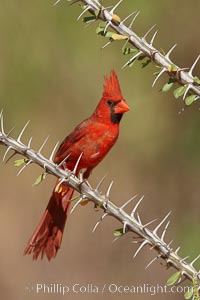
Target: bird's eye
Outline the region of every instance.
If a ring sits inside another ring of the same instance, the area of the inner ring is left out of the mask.
[[[114,101],[108,100],[107,103],[109,106],[112,106],[113,102]]]

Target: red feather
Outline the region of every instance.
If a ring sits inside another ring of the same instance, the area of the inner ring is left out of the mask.
[[[67,136],[61,144],[55,156],[54,161],[56,163],[61,163],[68,155],[68,158],[62,167],[73,171],[78,159],[82,154],[76,173],[77,176],[81,169],[87,169],[84,173],[84,178],[88,178],[93,168],[99,164],[115,143],[119,134],[119,125],[122,115],[129,110],[128,106],[122,95],[120,87],[116,73],[112,70],[109,78],[105,77],[105,82],[103,95],[92,116],[81,123],[73,130],[71,134]],[[57,189],[58,181],[55,186],[47,207],[40,222],[29,241],[27,246],[24,251],[24,254],[33,254],[33,260],[46,255],[49,260],[56,256],[57,252],[61,245],[64,228],[69,211],[70,205],[70,199],[72,199],[74,190],[65,184],[63,184]]]

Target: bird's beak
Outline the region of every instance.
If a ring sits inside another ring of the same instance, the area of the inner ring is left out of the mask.
[[[123,99],[119,102],[118,102],[114,109],[115,114],[119,114],[124,113],[129,111],[130,109],[128,105],[124,99]]]

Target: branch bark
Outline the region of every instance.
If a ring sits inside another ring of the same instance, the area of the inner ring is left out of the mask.
[[[131,214],[128,214],[124,209],[135,197],[135,196],[128,200],[125,204],[118,208],[110,199],[110,191],[112,184],[110,185],[106,194],[102,195],[99,191],[99,186],[94,189],[86,182],[76,177],[72,171],[62,169],[52,161],[53,155],[55,147],[52,154],[49,159],[46,158],[40,153],[45,143],[41,146],[39,151],[34,151],[31,147],[31,138],[27,146],[21,141],[21,137],[27,125],[27,123],[19,135],[18,139],[13,139],[10,135],[10,131],[7,135],[4,130],[3,121],[3,115],[1,112],[0,119],[1,126],[0,135],[0,145],[4,145],[7,149],[3,159],[6,160],[6,156],[10,150],[14,151],[14,154],[20,154],[27,159],[25,159],[23,169],[32,163],[36,164],[43,168],[44,171],[55,176],[60,179],[60,183],[66,182],[80,194],[80,198],[76,203],[72,209],[73,210],[78,204],[87,199],[92,202],[102,210],[103,214],[101,218],[95,226],[94,230],[105,217],[111,216],[121,222],[122,226],[121,230],[118,232],[119,236],[126,234],[128,232],[132,232],[138,236],[141,240],[138,240],[139,246],[134,256],[135,257],[145,245],[149,245],[150,249],[155,249],[156,254],[152,262],[158,259],[164,259],[166,267],[172,267],[180,272],[180,282],[183,278],[188,279],[192,282],[196,278],[200,283],[200,272],[195,269],[193,265],[194,263],[199,257],[196,258],[193,262],[189,263],[178,255],[179,247],[174,251],[169,242],[169,244],[165,242],[165,236],[169,223],[166,224],[160,237],[157,232],[163,225],[169,217],[170,213],[157,225],[153,231],[148,229],[148,225],[154,221],[147,224],[143,224],[137,210],[139,205],[143,199],[143,196],[134,207]]]
[[[79,0],[85,5],[82,12],[78,18],[79,19],[87,12],[96,17],[91,21],[101,20],[106,22],[106,25],[102,32],[100,33],[106,37],[106,34],[108,27],[121,36],[115,38],[113,34],[107,36],[110,37],[110,41],[105,46],[116,40],[121,40],[126,39],[129,44],[138,50],[138,52],[134,52],[133,57],[123,66],[127,66],[139,58],[148,58],[152,62],[158,67],[160,68],[160,72],[157,75],[153,83],[153,87],[156,82],[164,73],[168,74],[170,80],[178,83],[185,88],[178,91],[175,90],[174,93],[175,97],[183,96],[183,99],[187,105],[189,105],[200,98],[200,80],[197,76],[193,76],[193,71],[200,57],[200,54],[197,58],[191,68],[185,68],[179,67],[176,63],[171,60],[170,56],[176,45],[173,46],[167,53],[168,54],[163,54],[157,49],[153,46],[154,40],[158,31],[154,33],[152,38],[150,42],[147,41],[147,37],[154,27],[150,28],[147,32],[143,37],[139,37],[136,32],[132,30],[132,26],[137,16],[138,15],[133,13],[126,17],[123,21],[119,16],[114,13],[115,10],[122,1],[120,0],[110,11],[100,4],[100,0]],[[127,21],[131,16],[134,16],[132,21],[130,25],[126,25]],[[78,2],[73,0],[72,0],[72,2]]]

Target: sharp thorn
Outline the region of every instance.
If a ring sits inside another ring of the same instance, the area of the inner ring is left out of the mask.
[[[137,13],[137,11],[135,11],[133,12],[127,16],[127,17],[123,19],[121,23],[123,23],[128,20],[131,16]]]
[[[151,264],[157,260],[160,256],[157,256],[155,257],[149,262],[145,268],[145,270],[150,267]]]
[[[70,212],[70,215],[74,212],[77,206],[82,202],[83,198],[81,196],[80,198],[73,206]]]
[[[82,184],[83,182],[92,190],[93,189],[91,185],[88,180],[89,179],[83,179],[83,175],[81,179],[80,180]],[[84,175],[84,172],[83,173]]]
[[[96,187],[95,190],[98,191],[103,182],[108,174],[107,172],[100,181]]]
[[[161,239],[164,243],[164,239],[165,235],[170,223],[170,219],[167,223],[161,236]]]
[[[113,180],[110,184],[106,193],[106,197],[108,200],[110,193],[111,189],[114,182]]]
[[[134,217],[134,215],[141,202],[143,201],[144,197],[143,195],[136,204],[134,208],[131,213],[131,216]]]
[[[30,137],[27,147],[29,148],[27,149],[30,149],[32,140],[32,137]]]
[[[116,8],[121,4],[123,0],[119,0],[119,2],[114,6],[110,12],[112,14],[113,14]]]
[[[109,5],[111,6],[107,6],[103,8],[102,6],[103,11],[104,10],[107,10],[114,7],[112,6],[114,5]]]
[[[80,182],[82,183],[84,180],[84,176],[83,178],[84,173],[85,172],[81,169],[78,175],[79,177]]]
[[[135,195],[132,197],[127,201],[120,207],[120,210],[122,210],[130,203],[138,196],[136,195]]]
[[[152,47],[153,43],[158,32],[158,31],[159,30],[155,31],[154,36],[153,34],[152,38],[150,42],[150,46]]]
[[[105,48],[114,41],[111,40],[108,42],[103,46],[100,48],[103,49]]]
[[[10,160],[11,159],[18,153],[14,150],[14,154],[13,152],[10,157],[5,161],[5,164],[7,164]]]
[[[142,39],[146,41],[146,39],[150,32],[155,28],[156,24],[154,24],[145,34]]]
[[[183,261],[185,264],[185,260],[189,258],[189,256],[187,256],[185,257],[180,260],[182,264]]]
[[[92,231],[93,234],[96,230],[98,226],[108,214],[109,213],[104,213],[99,220],[95,225]]]
[[[120,239],[120,238],[122,235],[121,236],[115,237],[112,242],[113,243]]]
[[[125,63],[122,67],[123,70],[127,65],[128,65],[132,63],[136,58],[142,54],[142,51],[139,51],[138,53],[133,56],[130,60],[127,60],[129,61]]]
[[[56,6],[61,0],[58,0],[52,5]]]
[[[180,276],[180,277],[176,283],[174,284],[177,285],[178,285],[186,279],[181,277],[183,276]],[[181,273],[181,275],[182,275],[182,274]]]
[[[175,250],[175,254],[178,255],[178,253],[181,247],[180,246]]]
[[[59,144],[59,142],[57,142],[53,149],[53,150],[49,158],[49,159],[52,163],[54,155],[57,148]]]
[[[10,145],[6,150],[2,160],[4,162],[9,151],[13,149],[12,148]]]
[[[107,29],[111,23],[110,21],[108,22],[107,23],[104,29],[104,36],[106,33]]]
[[[126,232],[126,228],[128,223],[125,221],[124,220],[123,229],[123,234],[127,233]]]
[[[137,211],[137,218],[140,225],[142,226],[142,222],[139,214]]]
[[[75,166],[72,172],[75,176],[76,175],[79,164],[81,159],[83,155],[83,153],[82,151],[78,158],[76,162]]]
[[[4,129],[3,118],[3,110],[2,108],[0,115],[1,129],[2,135],[5,135]]]
[[[8,133],[7,132],[7,136],[11,136],[9,135],[14,131],[15,127],[16,126],[12,127]]]
[[[76,3],[80,2],[80,0],[72,0],[70,4],[71,5],[75,4]]]
[[[45,171],[45,172],[47,175],[50,174],[50,173],[47,168],[49,165],[48,163],[44,163],[43,168]]]
[[[182,278],[181,276],[175,285],[179,285],[183,283],[186,279],[186,277],[184,277]]]
[[[32,163],[32,160],[30,160],[26,163],[25,164],[20,170],[17,174],[18,177],[26,167]]]
[[[137,244],[141,244],[141,241],[137,240],[133,240],[132,243]]]
[[[99,225],[101,221],[100,219],[95,225],[92,231],[92,233],[94,233]]]
[[[30,119],[25,125],[19,135],[17,139],[18,142],[21,142],[21,138],[24,132],[30,121]]]
[[[57,168],[61,167],[64,163],[66,160],[67,162],[67,160],[70,156],[70,154],[68,155],[58,164],[57,163]]]
[[[137,255],[146,244],[148,244],[147,240],[144,240],[135,253],[133,257],[134,259]]]
[[[183,100],[185,100],[185,99],[187,95],[187,94],[192,86],[193,85],[189,84],[188,85],[185,91],[183,96]]]
[[[178,72],[189,70],[189,67],[184,67],[182,68],[178,68]]]
[[[171,214],[171,210],[162,220],[156,227],[153,231],[154,234],[157,234],[158,229],[159,229],[169,216]]]
[[[77,20],[78,22],[82,16],[90,9],[90,8],[89,4],[81,13],[78,17]]]
[[[38,151],[38,153],[42,153],[41,152],[47,142],[49,138],[49,135],[48,135],[41,146]]]
[[[167,247],[169,248],[173,242],[175,240],[171,240],[168,244]]]
[[[0,114],[0,120],[3,114],[3,109],[1,109]]]
[[[190,267],[191,265],[193,268],[193,264],[200,258],[200,254],[190,263]]]
[[[165,58],[169,59],[171,63],[170,56],[172,52],[175,48],[177,45],[178,44],[176,44],[172,46],[165,56]]]
[[[153,223],[159,219],[157,218],[149,222],[144,225],[143,224],[143,228],[145,228],[152,224]]]
[[[192,74],[195,67],[200,57],[200,55],[199,55],[193,64],[188,73],[189,75],[193,77],[193,74]]]
[[[158,75],[156,77],[152,85],[153,88],[154,86],[157,81],[162,75],[165,71],[166,72],[165,68],[164,70],[163,68]]]
[[[126,40],[122,48],[122,50],[125,48],[128,43],[130,39],[129,38],[127,39]]]
[[[133,25],[133,24],[140,13],[140,11],[138,11],[134,17],[133,18],[133,19],[128,27],[130,30],[131,28]]]
[[[61,180],[61,177],[58,181],[58,182],[54,189],[56,191],[58,191],[63,182],[66,182],[66,178],[62,178]]]

